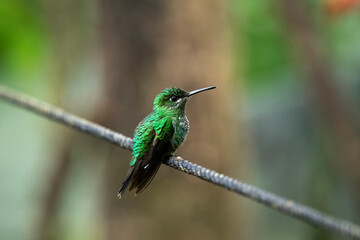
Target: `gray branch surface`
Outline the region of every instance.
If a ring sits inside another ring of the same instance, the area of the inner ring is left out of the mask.
[[[250,185],[185,160],[180,157],[171,157],[163,163],[173,168],[194,176],[239,194],[263,204],[276,210],[316,226],[339,233],[345,236],[351,237],[354,239],[360,239],[360,226],[347,221],[335,218],[311,208],[288,199],[284,198]],[[0,98],[6,101],[29,110],[47,118],[91,135],[105,140],[128,150],[132,150],[133,140],[128,137],[69,113],[61,109],[35,99],[26,95],[4,87],[0,85]]]

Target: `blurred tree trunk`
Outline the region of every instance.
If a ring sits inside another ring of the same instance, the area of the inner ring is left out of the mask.
[[[43,2],[47,30],[50,40],[50,48],[52,57],[51,68],[51,73],[49,77],[52,82],[53,91],[52,95],[56,104],[61,106],[68,110],[77,108],[76,113],[82,115],[83,108],[76,103],[69,103],[69,99],[66,98],[66,92],[71,86],[75,81],[70,81],[71,74],[77,73],[80,61],[83,65],[92,53],[90,50],[93,43],[91,38],[86,43],[82,40],[92,34],[90,27],[84,30],[83,25],[91,25],[91,11],[93,4],[83,0],[75,2],[67,0],[48,0]],[[58,239],[64,235],[59,226],[58,215],[61,207],[63,194],[66,190],[66,181],[69,177],[70,171],[73,167],[74,159],[71,152],[89,138],[86,136],[80,136],[76,134],[71,130],[66,129],[52,134],[58,134],[58,140],[53,143],[56,148],[56,153],[52,161],[49,161],[49,171],[44,174],[45,181],[44,194],[42,201],[38,222],[32,239],[41,240]],[[83,164],[89,164],[89,158],[85,159]],[[76,81],[82,81],[77,79]]]
[[[101,123],[131,137],[136,126],[152,109],[152,105],[155,95],[165,88],[171,86],[176,86],[189,90],[217,84],[218,89],[196,96],[188,103],[187,112],[191,127],[187,142],[179,153],[182,157],[208,167],[234,175],[240,171],[231,173],[229,169],[236,169],[240,164],[235,162],[237,158],[237,130],[228,108],[231,97],[229,77],[229,48],[228,29],[223,2],[214,0],[190,1],[132,1],[100,0],[100,20],[101,48],[105,71],[105,93],[98,107],[98,117]],[[140,196],[134,197],[133,193],[127,192],[121,201],[116,197],[117,191],[128,168],[131,155],[113,146],[111,156],[107,163],[104,185],[104,216],[106,227],[106,239],[238,239],[244,235],[245,224],[236,219],[239,211],[232,194],[209,184],[166,167],[162,167],[152,183]]]

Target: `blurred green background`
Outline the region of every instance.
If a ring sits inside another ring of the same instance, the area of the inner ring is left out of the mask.
[[[131,136],[136,125],[151,109],[154,96],[163,89],[173,85],[189,90],[216,84],[218,90],[192,100],[188,106],[188,116],[192,127],[187,142],[179,154],[187,159],[262,188],[336,216],[360,223],[360,13],[359,1],[326,0],[254,1],[181,1],[77,0],[3,0],[0,6],[0,83]],[[128,152],[82,134],[0,101],[0,239],[279,239],[342,239],[338,236],[310,226],[164,166],[147,191],[136,197],[129,193],[119,201],[116,195],[131,156]]]

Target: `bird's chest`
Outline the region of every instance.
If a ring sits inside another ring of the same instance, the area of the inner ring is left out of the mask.
[[[173,126],[175,131],[174,135],[172,139],[172,143],[173,151],[177,151],[176,150],[186,139],[189,129],[189,122],[186,116],[182,116],[180,117],[175,117],[173,120]]]

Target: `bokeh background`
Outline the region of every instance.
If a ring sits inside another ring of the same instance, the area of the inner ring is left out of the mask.
[[[189,160],[265,189],[359,224],[360,216],[360,6],[359,0],[307,0],[251,1],[187,0],[183,1],[79,0],[3,0],[0,5],[0,83],[18,90],[130,136],[139,121],[151,111],[154,96],[166,87],[176,86],[189,90],[215,85],[218,89],[195,96],[187,105],[187,114],[192,126],[187,141],[178,154]],[[248,239],[342,239],[336,235],[317,229],[205,182],[163,166],[149,188],[136,198],[129,192],[120,201],[115,196],[127,169],[131,153],[0,101],[0,239],[12,240],[39,239]]]

